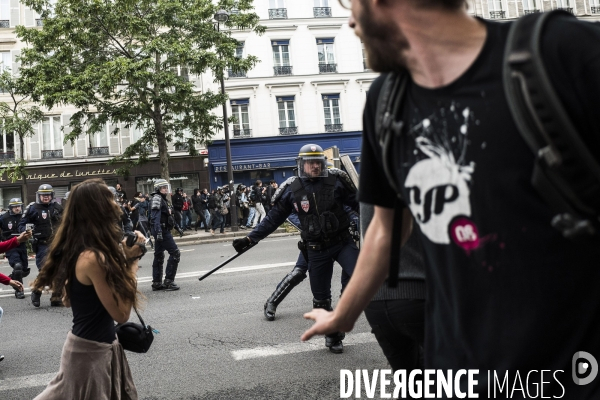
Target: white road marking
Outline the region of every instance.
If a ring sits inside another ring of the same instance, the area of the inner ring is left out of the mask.
[[[0,391],[21,389],[41,386],[45,386],[56,376],[57,372],[52,372],[54,373],[41,374],[18,377],[13,377],[6,379],[0,381]]]
[[[214,274],[224,274],[242,272],[283,267],[295,266],[296,262],[283,262],[285,263],[268,264],[222,269],[215,272]],[[204,271],[200,271],[181,273],[176,274],[176,280],[182,280],[196,278],[210,271],[209,269]],[[14,290],[10,288],[8,289],[0,289],[0,293],[4,292],[8,292],[11,294],[0,294],[0,298],[7,297],[14,297]],[[143,277],[138,277],[138,283],[152,282],[152,276],[147,276]],[[26,296],[31,293],[31,289],[26,288],[24,292]]]
[[[323,337],[319,336],[308,342],[299,342],[283,344],[278,345],[231,351],[232,357],[237,361],[283,355],[320,350],[326,350]],[[345,346],[376,342],[374,335],[368,332],[355,334],[348,334],[343,342]]]

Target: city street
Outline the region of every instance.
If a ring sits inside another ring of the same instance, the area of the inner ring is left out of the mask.
[[[387,364],[363,315],[346,339],[344,353],[340,355],[331,354],[324,346],[324,340],[321,336],[308,343],[300,343],[300,335],[310,324],[301,315],[312,308],[312,296],[307,278],[278,307],[277,318],[274,322],[265,321],[263,314],[263,304],[283,276],[292,269],[298,254],[297,245],[298,235],[265,240],[215,274],[201,282],[196,278],[235,253],[230,242],[185,246],[181,246],[182,256],[176,281],[182,288],[176,292],[151,292],[152,251],[143,259],[138,273],[140,290],[148,299],[142,314],[147,323],[159,331],[148,354],[127,353],[133,376],[141,399],[338,399],[340,392],[340,369],[365,369],[386,368]],[[48,294],[42,295],[42,306],[37,309],[32,306],[28,294],[26,300],[16,300],[8,287],[2,287],[0,303],[5,313],[0,326],[0,351],[6,358],[0,365],[0,399],[31,399],[41,392],[58,370],[62,346],[72,323],[72,314],[69,308],[50,308]],[[336,264],[332,289],[335,304],[339,298],[341,268]],[[1,262],[0,273],[11,273],[7,262]],[[132,311],[131,322],[138,319]],[[34,261],[30,260],[30,268],[35,269]],[[34,277],[32,272],[26,283]]]

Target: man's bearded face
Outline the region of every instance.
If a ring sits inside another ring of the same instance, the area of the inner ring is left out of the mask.
[[[319,160],[308,160],[304,162],[304,167],[303,167],[305,175],[312,178],[321,176],[322,166],[322,162]]]

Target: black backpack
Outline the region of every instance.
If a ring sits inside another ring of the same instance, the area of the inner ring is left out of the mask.
[[[600,225],[600,166],[581,139],[559,98],[550,80],[541,55],[541,36],[545,25],[556,16],[575,17],[566,11],[556,10],[550,12],[525,15],[513,23],[508,36],[503,63],[503,83],[510,110],[522,137],[535,154],[535,165],[532,177],[532,185],[556,213],[550,224],[570,239],[597,237]],[[399,196],[400,190],[394,178],[393,155],[393,141],[402,134],[403,122],[394,120],[402,106],[408,75],[404,74],[389,74],[383,85],[378,99],[375,130],[382,153],[383,168],[389,182]],[[392,249],[390,264],[389,286],[396,287],[400,256],[399,249]],[[399,197],[395,205],[394,227],[402,226],[401,210],[405,204]],[[392,236],[393,243],[401,243],[401,230],[395,229]]]

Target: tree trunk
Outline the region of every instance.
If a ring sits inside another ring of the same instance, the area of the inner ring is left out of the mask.
[[[158,100],[160,91],[160,86],[158,82],[154,82],[154,89],[155,95],[153,116],[155,127],[159,152],[159,161],[161,168],[161,178],[166,179],[168,182],[170,178],[169,168],[168,150],[165,132],[163,130],[161,110],[161,106]],[[160,53],[155,53],[155,70],[157,74],[160,70]]]
[[[27,195],[28,197],[27,184],[26,173],[27,172],[23,171],[22,178],[23,183],[22,184],[22,196],[23,196],[22,200],[24,204],[28,204],[28,200]],[[18,135],[19,139],[20,147],[20,158],[24,164],[25,159],[24,138],[22,135]]]

